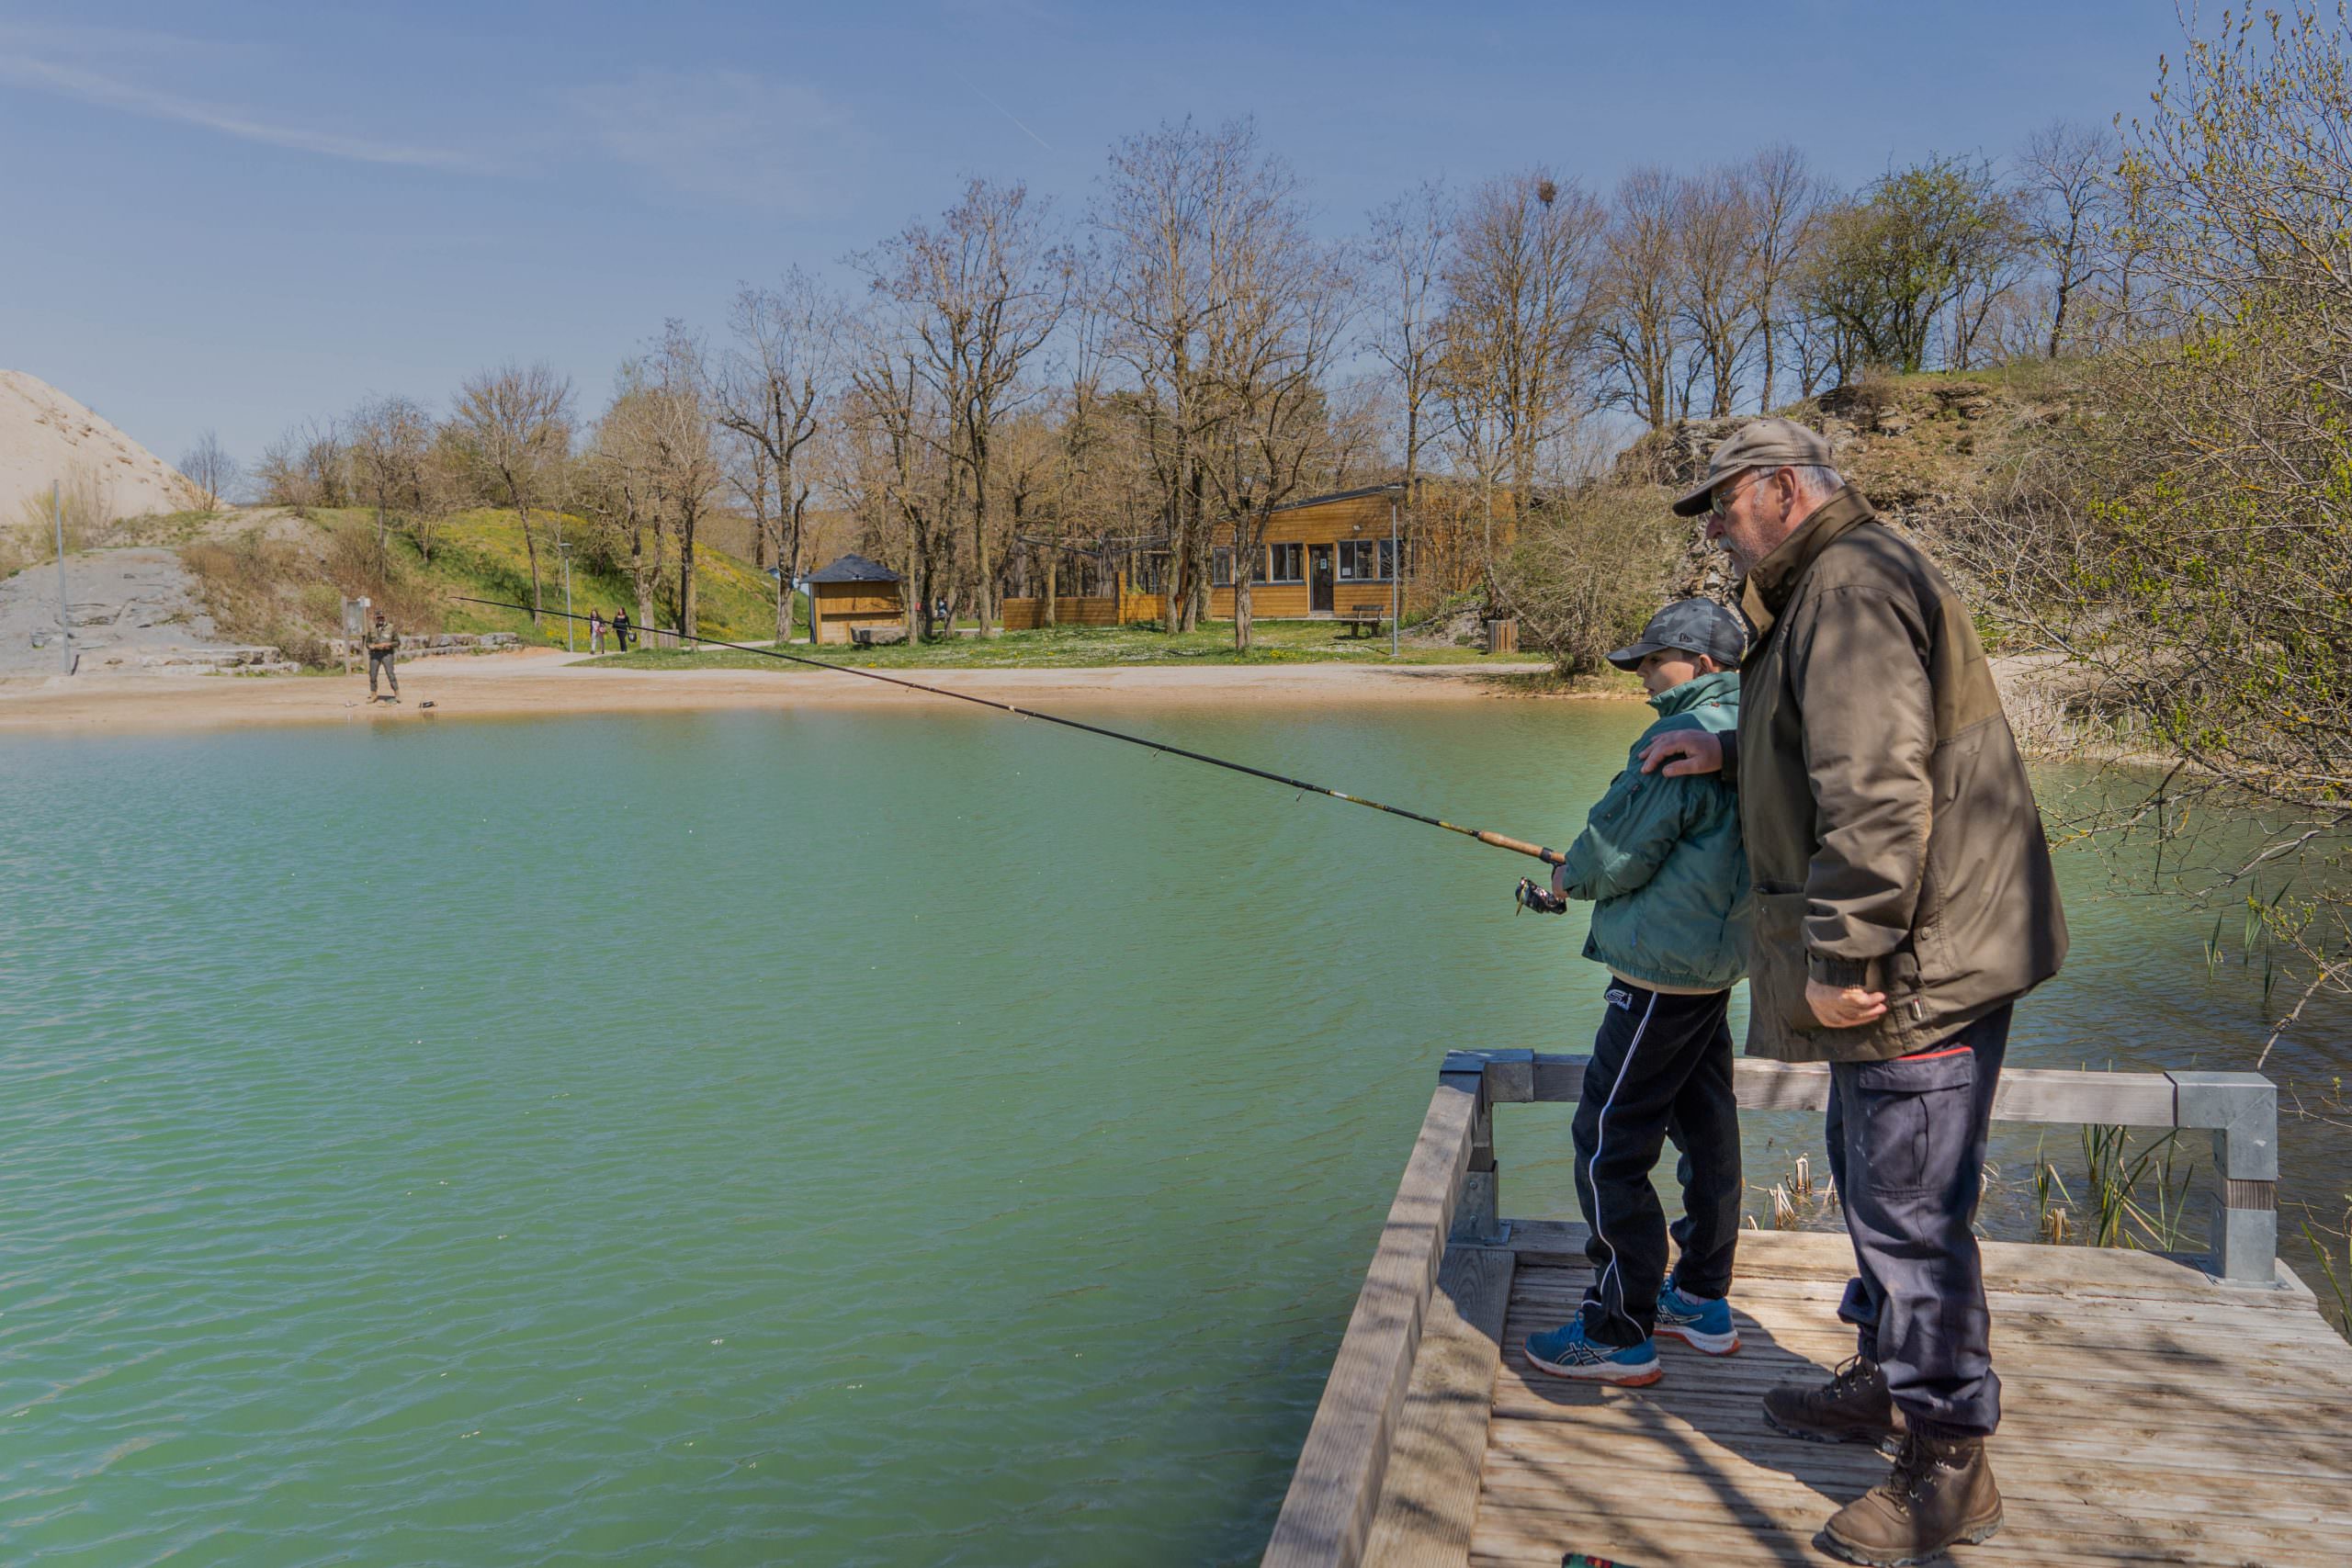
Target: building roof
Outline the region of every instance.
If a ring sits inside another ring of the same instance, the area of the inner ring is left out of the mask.
[[[898,582],[902,581],[899,574],[860,555],[851,553],[842,556],[828,565],[809,574],[805,581],[809,583],[859,582]]]
[[[1269,509],[1270,512],[1278,512],[1395,492],[1401,492],[1404,488],[1401,483],[1388,483],[1306,498],[1280,504]]]

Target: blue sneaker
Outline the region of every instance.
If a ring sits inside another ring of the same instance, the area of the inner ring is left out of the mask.
[[[1599,1381],[1627,1386],[1640,1386],[1657,1382],[1664,1374],[1653,1343],[1646,1339],[1635,1346],[1623,1348],[1589,1342],[1581,1314],[1562,1326],[1530,1336],[1523,1346],[1528,1359],[1537,1369],[1558,1377]]]
[[[1703,1353],[1719,1356],[1736,1353],[1740,1346],[1726,1300],[1688,1296],[1669,1280],[1661,1292],[1657,1305],[1656,1334],[1679,1337]]]

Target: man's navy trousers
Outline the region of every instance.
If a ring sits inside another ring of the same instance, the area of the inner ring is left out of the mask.
[[[1834,1063],[1826,1132],[1829,1160],[1858,1263],[1838,1315],[1858,1327],[1859,1353],[1883,1366],[1892,1397],[1914,1427],[1933,1437],[1988,1436],[1999,1423],[1999,1383],[1989,1360],[1988,1314],[1978,1245],[1972,1228],[1980,1196],[1993,1100],[2014,1009],[2006,1004],[1927,1051],[1886,1061]]]

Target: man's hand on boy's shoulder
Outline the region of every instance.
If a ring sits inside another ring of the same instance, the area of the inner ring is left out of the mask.
[[[1723,767],[1723,744],[1720,735],[1696,728],[1676,730],[1649,741],[1641,753],[1641,772],[1647,773],[1662,771],[1666,776],[1673,777],[1716,773]]]

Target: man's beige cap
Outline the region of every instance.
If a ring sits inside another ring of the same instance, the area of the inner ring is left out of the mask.
[[[1692,517],[1710,509],[1710,492],[1728,477],[1750,468],[1774,468],[1792,466],[1831,466],[1831,448],[1826,437],[1792,421],[1778,417],[1752,420],[1719,445],[1712,456],[1704,480],[1673,502],[1674,513]]]

